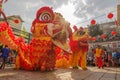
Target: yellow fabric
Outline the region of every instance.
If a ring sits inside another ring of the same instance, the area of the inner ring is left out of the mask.
[[[56,65],[54,65],[58,68],[69,68],[70,66],[70,65],[69,61],[65,58],[64,57],[56,61]]]
[[[74,40],[78,40],[79,38],[78,34],[77,36],[77,31],[75,31],[72,36]]]
[[[72,58],[72,65],[73,67],[78,66],[78,61],[79,63],[80,56],[79,51],[78,53],[77,51],[73,53]]]
[[[60,53],[59,55],[61,58],[57,60],[56,61],[56,65],[54,65],[58,68],[69,68],[70,66],[70,61],[65,58],[63,53]]]
[[[15,60],[15,69],[20,69],[20,63],[19,56],[17,56]]]
[[[82,69],[87,68],[86,63],[87,65],[86,58],[86,52],[81,53],[82,55],[80,57],[81,60],[80,65]]]
[[[102,49],[100,48],[96,48],[96,52],[95,55],[96,57],[100,57],[102,53]]]
[[[87,40],[90,38],[90,37],[88,33],[89,32],[85,32],[85,34],[80,36],[77,35],[77,31],[75,31],[72,36],[73,38],[73,40],[84,40],[82,41]]]
[[[81,67],[83,69],[87,67],[86,64],[87,63],[86,60],[86,53],[87,52],[83,51],[83,49],[79,49],[81,50],[74,52],[74,54],[72,56],[72,65],[73,67],[78,66],[80,65],[78,64],[80,64]],[[79,63],[79,59],[80,60],[82,60],[80,62],[81,63]]]

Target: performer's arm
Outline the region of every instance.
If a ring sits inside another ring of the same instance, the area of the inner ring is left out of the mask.
[[[84,43],[85,42],[79,42],[80,44],[80,46],[88,46],[88,42]]]

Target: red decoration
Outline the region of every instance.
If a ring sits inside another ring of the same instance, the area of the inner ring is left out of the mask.
[[[110,19],[113,18],[114,14],[113,16],[113,13],[110,13],[106,16]]]
[[[55,16],[53,11],[52,8],[51,8],[47,6],[41,8],[37,11],[36,16],[36,22],[41,23],[45,23],[52,22]]]
[[[13,21],[17,24],[20,22],[18,21],[20,20],[16,19]]]
[[[77,31],[78,29],[76,25],[73,26],[74,31]]]
[[[116,31],[112,31],[112,35],[116,35],[118,33]]]
[[[101,36],[102,39],[106,38],[106,36],[107,35],[103,34]]]
[[[94,20],[91,20],[91,25],[92,25],[96,24],[96,20],[92,19]]]
[[[96,41],[96,37],[93,37],[92,40]]]

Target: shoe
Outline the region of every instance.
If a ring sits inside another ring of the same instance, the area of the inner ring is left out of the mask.
[[[84,70],[89,70],[86,68],[81,68]]]
[[[74,66],[73,69],[79,69],[78,66]]]

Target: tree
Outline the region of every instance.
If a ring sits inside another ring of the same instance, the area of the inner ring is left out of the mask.
[[[88,27],[89,33],[91,37],[97,36],[103,34],[103,32],[100,28],[99,24],[95,24],[97,25],[89,25]]]

